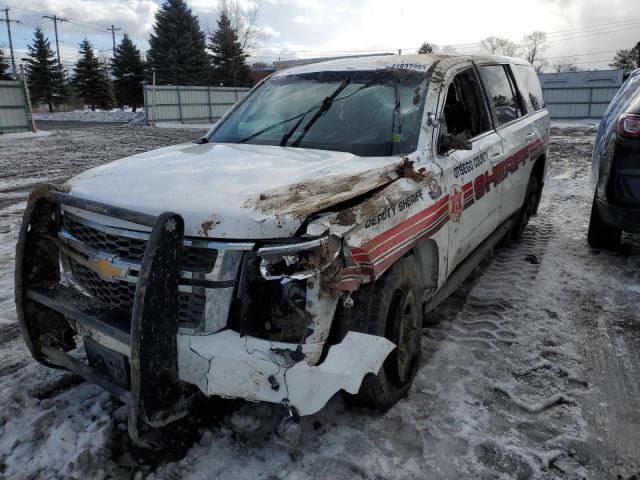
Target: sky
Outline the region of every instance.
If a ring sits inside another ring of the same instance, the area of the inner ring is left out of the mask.
[[[276,60],[382,52],[414,53],[424,40],[459,53],[479,53],[483,51],[478,42],[483,38],[493,35],[520,42],[523,36],[535,30],[546,31],[549,37],[543,56],[550,66],[563,57],[570,57],[575,64],[584,69],[605,69],[618,49],[630,48],[640,40],[640,4],[635,0],[459,0],[455,2],[426,0],[240,0],[245,6],[260,5],[258,24],[268,36],[257,49],[251,51],[250,62],[261,61],[270,63]],[[26,45],[32,42],[34,28],[39,24],[55,48],[53,22],[41,16],[54,14],[69,20],[58,24],[61,57],[64,64],[69,67],[77,57],[78,43],[87,36],[101,55],[111,55],[112,39],[109,27],[115,24],[117,42],[126,31],[143,52],[148,48],[148,37],[153,28],[154,14],[161,4],[161,0],[4,0],[12,19],[22,22],[11,24],[15,51],[18,59],[25,55]],[[215,28],[217,16],[217,0],[187,0],[205,32]],[[8,54],[8,41],[6,23],[0,23],[0,47]]]

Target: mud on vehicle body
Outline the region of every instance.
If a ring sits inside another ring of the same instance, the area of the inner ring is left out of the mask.
[[[371,407],[388,408],[408,392],[419,364],[422,314],[446,297],[498,240],[520,236],[529,217],[536,212],[544,179],[549,120],[533,68],[520,60],[501,57],[460,57],[417,55],[340,60],[290,69],[271,76],[242,100],[197,144],[179,145],[131,157],[84,172],[60,188],[42,185],[29,198],[17,249],[16,300],[23,334],[34,357],[48,366],[66,368],[109,390],[130,405],[129,432],[138,445],[160,447],[162,428],[185,415],[196,394],[282,404],[293,420],[319,411],[334,394],[343,389]],[[82,338],[86,360],[75,349]]]

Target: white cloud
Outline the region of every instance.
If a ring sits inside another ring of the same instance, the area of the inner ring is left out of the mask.
[[[26,4],[30,12],[39,12],[57,15],[70,20],[59,25],[59,33],[77,33],[88,36],[98,34],[103,28],[113,24],[135,37],[144,37],[151,31],[154,19],[154,14],[159,6],[152,0],[129,0],[125,2],[117,0],[30,0]],[[15,8],[11,12],[15,19],[22,20],[24,24],[30,25],[34,23],[34,14],[19,9],[22,5],[16,2]],[[39,21],[43,27],[48,24]]]
[[[310,17],[299,15],[296,16],[292,18],[292,20],[294,23],[301,24],[310,24],[312,21]]]
[[[259,27],[263,33],[264,32],[268,37],[272,38],[276,38],[280,37],[281,33],[281,32],[268,25],[264,25],[264,26]]]

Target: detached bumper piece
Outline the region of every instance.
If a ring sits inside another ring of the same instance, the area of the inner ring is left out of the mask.
[[[24,215],[16,251],[15,294],[18,318],[22,334],[29,349],[36,360],[49,367],[67,369],[104,388],[129,405],[129,433],[134,443],[147,448],[163,447],[159,428],[187,414],[186,394],[178,380],[177,352],[178,312],[178,286],[180,278],[184,223],[180,215],[169,212],[154,216],[74,197],[60,192],[53,185],[41,185],[31,193]],[[152,228],[151,234],[144,253],[136,286],[132,314],[112,309],[62,281],[60,244],[58,238],[62,205],[89,211]],[[87,363],[67,353],[76,348],[75,335],[83,337],[88,359]]]

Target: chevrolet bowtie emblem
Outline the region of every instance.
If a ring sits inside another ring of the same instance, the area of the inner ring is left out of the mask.
[[[116,265],[110,260],[105,258],[89,258],[87,263],[89,268],[96,272],[102,278],[106,280],[112,280],[116,277],[124,277],[126,273],[124,268]]]

